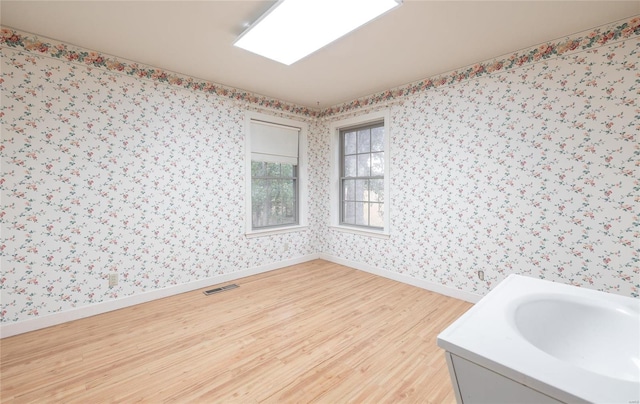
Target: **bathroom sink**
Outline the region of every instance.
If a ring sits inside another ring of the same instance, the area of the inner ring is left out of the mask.
[[[640,383],[640,318],[632,311],[627,308],[607,302],[587,300],[572,296],[560,295],[539,295],[523,299],[514,305],[513,319],[516,328],[527,341],[539,349],[556,358],[601,375]]]
[[[457,402],[579,403],[640,403],[640,299],[515,274],[511,274],[469,310],[438,335],[437,343],[445,352]]]

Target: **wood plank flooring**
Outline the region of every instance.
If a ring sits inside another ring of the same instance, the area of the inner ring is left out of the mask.
[[[208,296],[198,290],[1,340],[1,378],[0,397],[2,403],[50,402],[79,403],[123,402],[274,403],[373,403],[394,402],[455,403],[443,351],[436,346],[436,335],[472,306],[468,303],[322,260],[317,260],[234,281],[240,288]]]

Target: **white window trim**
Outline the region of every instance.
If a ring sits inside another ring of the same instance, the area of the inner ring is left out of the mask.
[[[308,213],[308,182],[307,155],[308,143],[307,139],[308,135],[308,124],[302,121],[296,120],[250,111],[245,114],[245,231],[245,235],[249,238],[306,230]],[[252,229],[252,222],[251,185],[251,120],[257,120],[287,126],[296,127],[300,129],[299,137],[298,172],[298,216],[298,223],[286,226],[264,229]]]
[[[334,122],[330,126],[331,141],[330,182],[330,202],[331,206],[330,223],[331,228],[337,230],[350,233],[381,238],[389,238],[390,232],[390,154],[390,111],[386,109],[351,118]],[[383,120],[385,133],[384,142],[385,161],[384,174],[384,190],[385,194],[384,201],[385,210],[384,221],[384,228],[381,230],[369,229],[362,227],[344,225],[340,224],[340,130],[346,128],[375,122]]]

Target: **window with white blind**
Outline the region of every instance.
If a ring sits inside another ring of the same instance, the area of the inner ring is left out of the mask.
[[[301,207],[306,181],[306,170],[303,162],[305,153],[301,153],[301,148],[306,142],[304,126],[301,122],[257,114],[252,114],[247,121],[248,132],[247,137],[247,159],[250,163],[247,168],[248,185],[247,198],[247,234],[271,233],[298,228],[304,224],[304,211]]]

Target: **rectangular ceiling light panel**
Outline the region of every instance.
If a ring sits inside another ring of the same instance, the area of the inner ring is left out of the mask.
[[[287,65],[291,64],[310,54],[401,4],[401,0],[281,0],[240,36],[234,45],[241,48]]]

